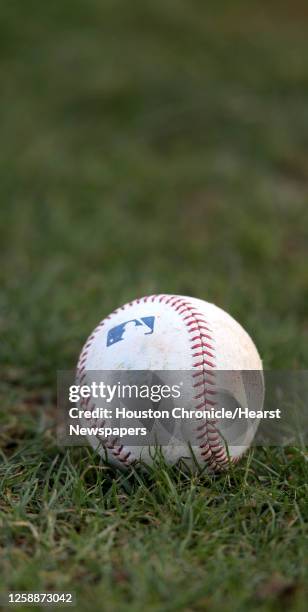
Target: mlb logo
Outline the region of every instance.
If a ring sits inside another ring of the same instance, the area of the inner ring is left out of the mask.
[[[112,328],[108,331],[107,340],[107,347],[112,345],[123,340],[125,334],[126,326],[133,323],[135,328],[142,326],[144,329],[144,335],[149,335],[153,333],[154,329],[155,316],[148,316],[146,317],[142,317],[139,319],[132,319],[124,322]]]

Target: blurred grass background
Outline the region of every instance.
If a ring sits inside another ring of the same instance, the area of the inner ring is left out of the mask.
[[[30,411],[40,409],[40,400],[26,399],[33,390],[54,401],[56,369],[74,368],[82,342],[102,317],[127,300],[154,292],[187,294],[214,302],[238,318],[254,338],[267,368],[306,368],[308,361],[308,281],[307,258],[308,232],[308,40],[307,36],[308,6],[303,0],[234,1],[166,0],[125,2],[121,0],[79,0],[48,3],[11,1],[2,3],[0,16],[1,126],[0,169],[0,247],[2,252],[0,310],[2,394],[3,453],[18,449],[37,431]],[[18,500],[25,482],[24,477],[15,491]]]

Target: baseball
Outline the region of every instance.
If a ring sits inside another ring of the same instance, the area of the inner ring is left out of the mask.
[[[239,406],[243,408],[252,402],[256,410],[262,410],[264,395],[262,362],[252,339],[237,321],[219,307],[200,299],[184,296],[163,294],[143,297],[123,305],[101,321],[89,337],[81,352],[77,367],[77,380],[84,383],[88,371],[115,371],[119,370],[134,371],[164,371],[167,380],[169,371],[183,371],[185,383],[185,402],[191,409],[197,411],[213,409],[218,406],[230,407]],[[174,465],[180,458],[189,464],[193,463],[190,448],[198,465],[220,470],[227,467],[230,462],[237,462],[251,444],[258,426],[258,418],[246,422],[235,419],[228,423],[211,418],[192,419],[189,424],[189,444],[180,441],[175,432],[162,448],[166,461]],[[128,466],[139,460],[151,463],[153,454],[148,446],[134,446],[122,444],[121,439],[103,438],[88,435],[88,440],[94,448],[116,466]],[[99,401],[92,398],[91,410],[96,410]]]

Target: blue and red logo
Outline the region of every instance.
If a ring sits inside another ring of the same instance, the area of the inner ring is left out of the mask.
[[[134,324],[134,328],[142,326],[144,329],[144,335],[149,335],[153,333],[154,329],[155,316],[148,316],[146,317],[142,317],[139,319],[132,319],[124,322],[112,328],[108,331],[107,340],[107,347],[112,345],[123,340],[127,326],[132,323]]]

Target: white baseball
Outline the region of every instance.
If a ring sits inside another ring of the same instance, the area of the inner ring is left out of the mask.
[[[223,395],[244,407],[253,398],[257,411],[262,409],[264,396],[262,362],[253,341],[240,324],[224,311],[215,305],[199,299],[175,295],[154,295],[137,299],[120,307],[100,322],[88,339],[81,352],[77,367],[77,377],[79,382],[85,381],[87,371],[100,370],[159,370],[167,373],[171,370],[184,370],[191,373],[185,390],[192,408],[214,406],[218,395],[223,387]],[[257,420],[242,433],[240,440],[233,446],[235,421],[233,428],[222,431],[223,425],[212,420],[191,422],[191,445],[195,458],[201,466],[207,464],[212,470],[226,467],[229,461],[236,462],[249,447],[258,425]],[[90,444],[117,466],[127,466],[139,459],[148,463],[152,462],[152,454],[146,446],[123,446],[120,440],[115,441],[110,439],[102,441],[90,436]],[[192,460],[187,445],[171,438],[168,445],[161,447],[166,459],[172,465],[184,457],[188,463]],[[243,386],[241,371],[259,371],[261,383],[256,389],[253,378]],[[90,407],[95,408],[95,400]]]

